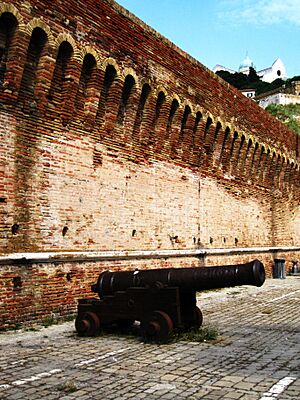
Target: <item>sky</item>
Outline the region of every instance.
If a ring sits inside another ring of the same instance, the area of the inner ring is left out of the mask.
[[[230,69],[237,70],[248,53],[258,71],[271,66],[279,56],[286,67],[288,77],[300,75],[300,0],[117,0],[117,2],[206,66],[211,69],[218,63]]]

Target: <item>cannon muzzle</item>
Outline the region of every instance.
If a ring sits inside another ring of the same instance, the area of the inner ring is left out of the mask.
[[[92,291],[99,294],[100,298],[104,296],[111,295],[118,291],[123,291],[131,287],[151,287],[161,285],[168,287],[177,287],[181,290],[186,291],[198,291],[243,285],[247,285],[262,286],[265,280],[265,273],[263,264],[258,259],[248,263],[235,265],[191,268],[181,268],[175,269],[171,268],[148,270],[122,271],[113,272],[107,271],[101,273],[96,284],[92,285]]]

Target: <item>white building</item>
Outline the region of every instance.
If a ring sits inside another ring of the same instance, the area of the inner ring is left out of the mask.
[[[282,93],[275,93],[262,97],[264,98],[255,98],[255,99],[262,108],[266,108],[268,105],[273,104],[281,105],[294,104],[300,104],[300,96],[290,94]]]
[[[300,81],[293,81],[289,87],[285,87],[285,85],[279,88],[262,94],[255,97],[255,101],[263,108],[266,108],[268,105],[273,104],[283,105],[292,104],[300,104]]]
[[[279,78],[286,80],[287,78],[286,69],[281,59],[277,58],[274,62],[271,67],[264,69],[260,71],[257,71],[257,75],[264,81],[270,83]]]
[[[256,94],[256,90],[255,89],[251,89],[252,88],[248,89],[241,89],[240,92],[245,96],[248,98],[254,98]]]
[[[272,65],[272,66],[259,71],[256,71],[261,80],[269,83],[279,78],[283,79],[283,80],[287,79],[286,69],[281,59],[277,58]],[[238,71],[233,70],[218,64],[213,68],[213,72],[217,72],[223,70],[231,73],[240,72],[248,75],[251,67],[256,70],[255,66],[254,66],[253,62],[248,55],[247,55],[241,64]]]

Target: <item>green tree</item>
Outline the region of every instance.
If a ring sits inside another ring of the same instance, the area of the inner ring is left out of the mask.
[[[253,67],[250,67],[249,71],[248,80],[249,85],[251,82],[251,84],[256,83],[260,81],[260,79],[255,70]]]
[[[232,74],[227,71],[218,71],[217,74],[223,79],[233,86],[240,90],[241,89],[247,89],[251,88],[256,90],[256,96],[278,88],[282,86],[286,82],[279,78],[270,83],[262,81],[257,74],[254,68],[250,67],[249,75],[241,73],[236,73]],[[288,85],[288,81],[287,82]]]
[[[300,104],[297,104],[279,105],[272,104],[267,107],[266,108],[266,112],[267,111],[274,116],[279,120],[285,124],[291,129],[295,131],[299,136],[300,134]]]

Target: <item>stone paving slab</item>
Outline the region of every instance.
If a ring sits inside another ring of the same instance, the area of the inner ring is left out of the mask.
[[[0,400],[35,399],[80,399],[151,399],[260,400],[300,400],[300,276],[293,276],[283,280],[269,279],[262,288],[244,286],[199,294],[198,303],[204,314],[205,324],[218,327],[219,335],[216,341],[199,343],[182,341],[165,345],[145,344],[138,337],[130,336],[107,335],[90,338],[81,338],[76,335],[73,322],[44,328],[34,332],[28,331],[8,332],[0,334]]]

